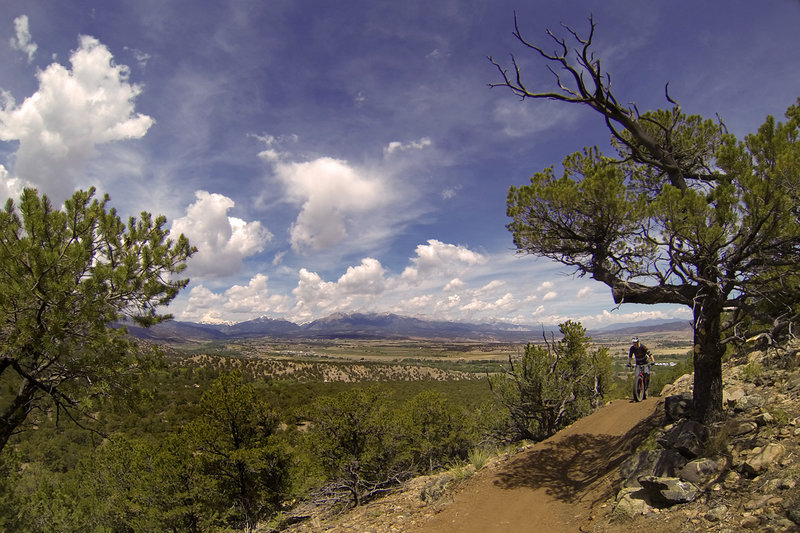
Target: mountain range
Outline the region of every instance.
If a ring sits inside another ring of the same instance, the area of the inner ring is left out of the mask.
[[[128,325],[128,332],[137,337],[151,341],[168,343],[197,342],[265,337],[280,339],[312,340],[335,339],[423,339],[453,341],[488,341],[521,342],[541,339],[543,334],[559,334],[558,326],[523,326],[507,323],[484,323],[480,324],[427,320],[388,313],[338,313],[304,324],[298,324],[282,319],[261,318],[234,324],[203,324],[170,320],[149,328]],[[620,325],[598,331],[604,333],[634,334],[646,331],[683,331],[690,327],[687,321],[666,321],[662,320]]]

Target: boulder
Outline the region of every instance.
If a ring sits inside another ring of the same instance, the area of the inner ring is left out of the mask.
[[[641,486],[638,479],[644,476],[669,477],[674,477],[679,470],[686,464],[687,460],[676,450],[653,450],[638,453],[625,460],[620,466],[620,473],[623,479],[622,487],[631,488],[636,488]]]
[[[694,410],[692,392],[682,392],[684,393],[668,396],[665,399],[665,414],[668,421],[676,421],[691,416]]]
[[[646,495],[640,488],[624,488],[617,494],[617,501],[612,515],[617,519],[622,518],[631,518],[637,515],[646,514],[652,509],[645,499]]]
[[[717,460],[706,458],[690,461],[678,471],[677,475],[680,479],[690,482],[696,486],[701,487],[718,478],[725,470],[727,466],[727,462],[724,458]]]
[[[752,476],[757,475],[771,466],[770,465],[775,464],[786,454],[786,448],[781,444],[775,443],[771,443],[761,448],[756,448],[752,450],[750,455],[742,466],[745,473]]]
[[[709,434],[708,430],[705,426],[694,420],[682,420],[658,439],[658,443],[665,448],[678,450],[682,455],[688,459],[693,459],[700,456],[708,439]]]
[[[669,506],[682,503],[692,502],[698,493],[698,488],[692,483],[673,477],[644,476],[639,478],[639,482],[650,498],[654,502]]]
[[[686,374],[676,379],[672,384],[668,384],[662,389],[661,396],[678,395],[687,392],[690,394],[693,386],[693,374]]]

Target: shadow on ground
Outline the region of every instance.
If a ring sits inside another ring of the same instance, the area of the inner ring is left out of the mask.
[[[534,450],[510,463],[498,477],[494,484],[502,489],[530,488],[534,490],[544,488],[549,496],[567,503],[573,503],[581,498],[591,486],[604,480],[638,447],[659,424],[661,418],[654,413],[622,436],[583,434],[574,434],[542,443]],[[606,500],[615,490],[618,481],[615,477],[608,485],[608,489],[598,497],[596,501]]]

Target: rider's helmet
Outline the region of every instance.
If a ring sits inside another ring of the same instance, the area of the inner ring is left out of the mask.
[[[633,338],[632,336],[631,342],[633,343],[637,343],[639,342],[639,338],[635,336]]]

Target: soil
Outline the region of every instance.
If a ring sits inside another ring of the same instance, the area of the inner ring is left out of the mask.
[[[574,532],[592,530],[591,523],[608,515],[612,510],[608,500],[614,498],[619,464],[635,449],[657,424],[656,415],[657,399],[653,398],[637,403],[627,400],[616,400],[550,438],[535,445],[496,468],[479,471],[438,513],[406,530],[410,532],[464,533],[521,532]]]

